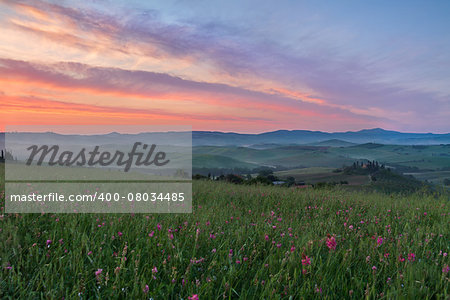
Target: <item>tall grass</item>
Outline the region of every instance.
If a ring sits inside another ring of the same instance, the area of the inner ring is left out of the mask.
[[[438,198],[416,194],[406,197],[352,192],[336,189],[320,190],[258,186],[241,186],[215,182],[194,181],[194,206],[192,214],[168,215],[91,215],[35,215],[2,215],[0,221],[0,296],[7,298],[75,298],[186,299],[196,294],[202,299],[240,298],[244,299],[303,298],[325,297],[330,299],[353,298],[396,298],[425,299],[430,298],[449,299],[448,257],[450,236],[448,198],[442,196]],[[337,244],[333,251],[333,238]]]

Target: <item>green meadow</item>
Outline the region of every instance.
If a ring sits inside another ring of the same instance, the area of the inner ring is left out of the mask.
[[[285,146],[272,144],[258,148],[230,146],[197,146],[193,148],[193,169],[194,173],[218,175],[222,173],[256,174],[255,170],[262,167],[268,167],[273,169],[276,176],[283,180],[289,177],[294,177],[296,181],[314,184],[320,182],[346,182],[350,185],[365,185],[370,183],[370,178],[366,176],[342,174],[333,171],[344,166],[350,166],[356,161],[376,161],[400,174],[410,175],[419,180],[442,186],[446,178],[450,179],[450,145],[389,145],[369,143],[363,144],[352,144],[334,140],[325,142],[308,145],[293,145]]]
[[[0,221],[0,297],[6,299],[151,299],[187,299],[197,296],[201,299],[307,299],[315,298],[388,299],[396,298],[415,299],[448,299],[450,295],[449,285],[450,215],[448,195],[433,195],[419,192],[405,196],[398,194],[387,195],[373,192],[354,192],[337,187],[318,189],[309,188],[235,185],[223,182],[205,181],[193,181],[194,208],[192,214],[3,214],[3,203]],[[0,198],[4,201],[5,193],[2,179]]]

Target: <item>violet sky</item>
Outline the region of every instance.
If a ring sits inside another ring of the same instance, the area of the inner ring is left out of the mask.
[[[450,1],[151,1],[0,1],[0,129],[9,124],[165,124],[192,125],[193,129],[244,132],[258,132],[286,129],[341,131],[380,127],[393,131],[450,133]]]

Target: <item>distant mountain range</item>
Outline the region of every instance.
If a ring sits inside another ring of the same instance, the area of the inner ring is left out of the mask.
[[[280,145],[292,144],[303,145],[315,145],[344,147],[352,144],[373,143],[407,145],[429,145],[450,144],[450,133],[444,134],[422,133],[405,133],[394,131],[388,131],[380,128],[353,131],[331,133],[319,131],[295,130],[281,130],[257,134],[247,134],[201,131],[195,131],[192,133],[193,145],[209,145],[224,146],[228,145],[261,147],[263,145],[277,144]]]
[[[358,131],[338,132],[331,133],[319,131],[295,130],[281,130],[256,134],[246,134],[205,131],[192,131],[192,146],[212,145],[217,146],[244,146],[258,148],[270,148],[277,145],[307,145],[335,147],[347,147],[355,144],[372,143],[406,145],[429,145],[450,144],[450,133],[444,134],[422,133],[406,133],[375,128],[376,129],[367,129]],[[156,143],[171,142],[176,141],[178,133],[173,131],[170,135],[163,134],[164,138],[160,140],[161,135],[157,133],[143,133],[122,135],[117,133],[113,133],[102,135],[80,136],[72,140],[78,144],[87,143],[107,144],[112,142],[115,138],[120,137],[121,142],[130,141],[155,140]],[[26,133],[27,137],[32,139],[39,140],[40,143],[50,143],[63,137],[53,133]],[[4,133],[0,133],[0,148],[4,149]],[[64,137],[71,139],[75,137],[74,135],[69,135]]]

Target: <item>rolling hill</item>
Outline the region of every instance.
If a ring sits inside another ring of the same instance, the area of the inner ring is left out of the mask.
[[[281,130],[256,134],[246,134],[218,132],[200,131],[194,131],[192,135],[193,139],[193,145],[204,145],[227,146],[231,145],[240,146],[244,146],[270,144],[278,144],[282,145],[291,144],[311,144],[329,141],[334,144],[338,140],[343,142],[360,144],[365,143],[397,144],[400,145],[427,145],[450,144],[450,133],[444,134],[422,133],[406,133],[394,131],[390,131],[379,128],[367,129],[358,131],[338,132],[331,133],[318,131],[296,130]]]

